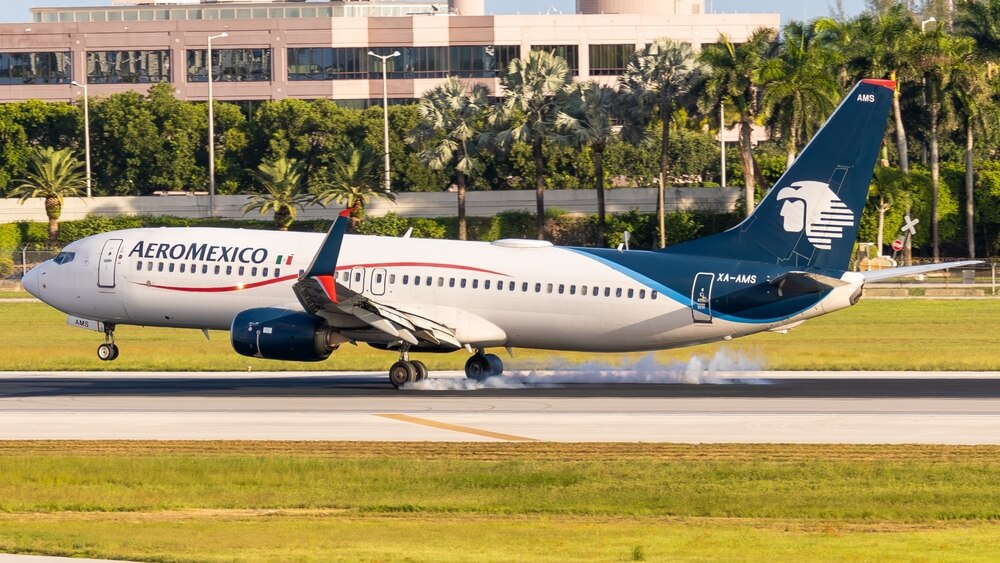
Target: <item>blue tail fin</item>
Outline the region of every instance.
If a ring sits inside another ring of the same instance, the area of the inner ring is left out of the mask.
[[[810,267],[837,270],[847,270],[867,195],[873,170],[885,129],[895,85],[888,80],[862,80],[850,92],[789,168],[765,196],[750,217],[726,232],[666,248],[663,252],[699,255],[774,263],[800,268]]]

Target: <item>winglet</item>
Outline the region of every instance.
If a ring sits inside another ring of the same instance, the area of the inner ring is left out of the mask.
[[[337,217],[309,267],[298,277],[300,281],[310,278],[316,279],[323,287],[331,301],[336,302],[335,277],[336,267],[343,240],[350,220],[350,209],[345,209]]]

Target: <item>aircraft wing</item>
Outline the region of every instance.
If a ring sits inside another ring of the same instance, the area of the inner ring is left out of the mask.
[[[793,271],[780,275],[769,282],[777,288],[779,296],[806,294],[809,293],[817,293],[830,290],[840,286],[847,285],[847,283],[839,279],[815,273],[797,271]]]
[[[911,266],[861,272],[866,282],[873,282],[902,277],[917,275],[929,272],[983,263],[981,260],[969,260],[963,261]]]
[[[306,312],[323,318],[332,327],[354,333],[369,327],[393,339],[397,339],[415,346],[461,348],[462,344],[457,339],[453,330],[428,318],[373,300],[358,293],[337,281],[336,266],[341,246],[349,220],[349,214],[347,210],[338,216],[309,268],[303,272],[292,288]]]

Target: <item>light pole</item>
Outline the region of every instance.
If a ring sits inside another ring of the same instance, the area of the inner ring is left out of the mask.
[[[91,199],[92,195],[91,153],[90,146],[89,115],[89,98],[87,85],[72,81],[71,85],[81,88],[83,92],[84,124],[85,142],[85,157],[86,179],[86,197]]]
[[[226,32],[216,35],[207,37],[207,59],[206,63],[207,67],[208,93],[208,138],[209,160],[209,217],[215,217],[215,165],[214,132],[213,81],[212,48],[212,41],[215,39],[225,38],[230,35]]]
[[[387,60],[401,55],[399,51],[394,51],[392,54],[383,56],[370,51],[367,53],[373,57],[380,59],[382,63],[383,101],[384,125],[384,167],[385,171],[384,182],[384,192],[391,193],[390,172],[390,162],[389,147],[388,124],[387,93]]]

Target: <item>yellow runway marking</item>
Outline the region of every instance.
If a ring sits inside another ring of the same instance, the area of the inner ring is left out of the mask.
[[[374,414],[377,416],[393,420],[426,426],[434,428],[492,438],[506,441],[525,442],[537,441],[536,439],[500,433],[464,426],[451,424],[403,414],[390,414]]]

